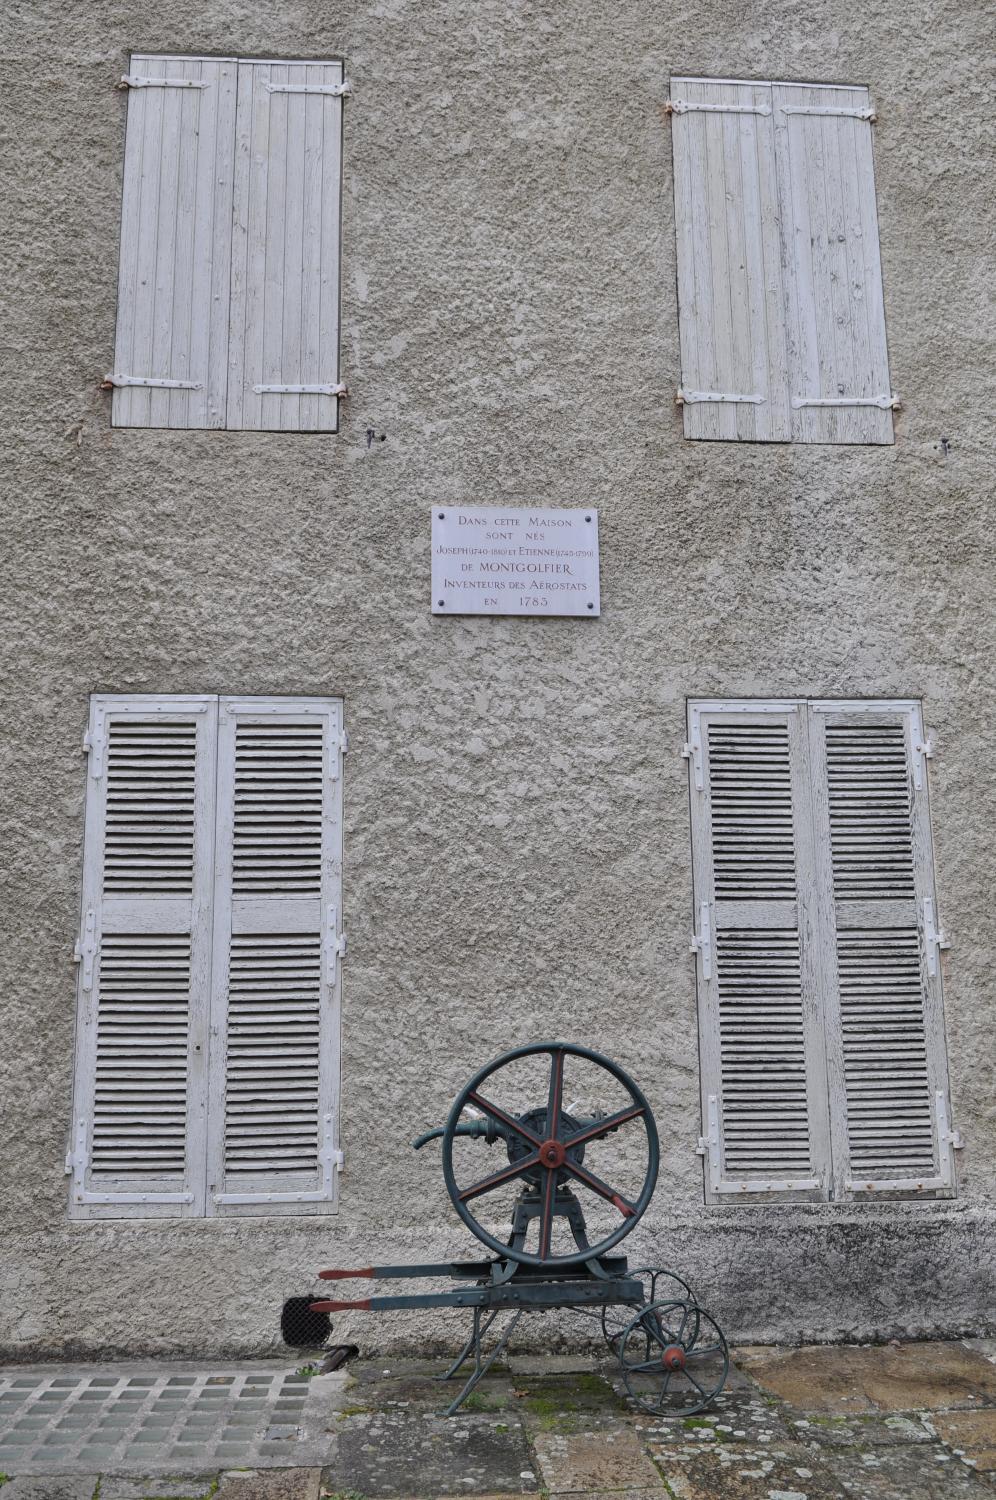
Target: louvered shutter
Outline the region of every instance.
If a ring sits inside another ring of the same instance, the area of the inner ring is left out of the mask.
[[[338,352],[339,231],[342,98],[335,91],[343,82],[342,63],[239,62],[232,268],[231,334],[228,427],[271,430],[335,431],[338,420]]]
[[[867,89],[774,84],[772,91],[788,310],[790,391],[793,439],[812,442],[892,443],[893,427],[873,165],[871,107]]]
[[[90,722],[81,936],[79,942],[77,1061],[70,1166],[73,1172],[71,1211],[75,1218],[203,1214],[203,1163],[210,963],[216,709],[214,699],[94,698]]]
[[[771,93],[769,85],[676,78],[672,80],[672,128],[684,433],[686,437],[787,441],[792,433],[788,394]]]
[[[798,707],[792,704],[734,708],[712,704],[691,706],[693,869],[697,932],[704,1133],[708,1196],[772,1194],[821,1197],[829,1159],[822,1037],[815,1008],[809,914],[802,899],[812,856],[810,825],[806,815],[805,734]]]
[[[811,708],[811,745],[816,798],[817,844],[823,854],[821,904],[829,936],[825,966],[827,1022],[838,1194],[950,1189],[954,1180],[950,1137],[936,903],[933,881],[922,728],[918,706],[816,704]]]
[[[342,724],[339,704],[317,700],[224,700],[220,702],[216,887],[208,1213],[226,1214],[323,1212],[334,1208],[337,1176],[337,1105],[339,1082],[339,996]]]
[[[226,418],[230,255],[235,128],[236,70],[235,61],[140,55],[132,56],[126,132],[112,425],[169,428],[225,427]]]

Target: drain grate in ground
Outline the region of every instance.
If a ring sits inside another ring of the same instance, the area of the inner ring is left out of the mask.
[[[333,1394],[342,1382],[335,1376],[309,1378],[281,1371],[152,1375],[92,1373],[84,1376],[24,1375],[0,1371],[0,1473],[31,1474],[117,1471],[147,1474],[163,1469],[180,1472],[216,1468],[316,1465],[328,1462],[336,1444],[330,1431]]]

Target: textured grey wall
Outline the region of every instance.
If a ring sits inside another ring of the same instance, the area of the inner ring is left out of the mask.
[[[993,457],[992,190],[981,154],[992,115],[991,16],[978,0],[758,4],[476,0],[96,1],[8,0],[3,25],[2,118],[13,170],[3,232],[6,534],[10,548],[3,783],[12,823],[3,873],[0,1344],[5,1350],[256,1350],[272,1340],[277,1306],[323,1262],[432,1256],[468,1250],[428,1153],[413,1159],[406,1140],[437,1119],[472,1068],[506,1046],[555,1031],[608,1051],[650,1094],[665,1144],[663,1182],[635,1249],[681,1266],[741,1338],[979,1328],[993,1316],[994,1154],[991,861],[996,805],[989,750],[996,705],[989,480]],[[351,744],[346,770],[343,1193],[336,1220],[69,1225],[62,1165],[69,1116],[84,773],[80,744],[90,691],[343,694]],[[946,960],[946,1007],[955,1120],[966,1137],[955,1204],[707,1210],[702,1206],[687,806],[683,698],[704,695],[921,695],[938,745],[930,780],[941,913],[954,945]],[[346,58],[342,371],[352,393],[337,437],[113,430],[99,380],[112,358],[125,96],[113,91],[131,50]],[[878,105],[876,164],[893,384],[905,401],[894,449],[686,444],[671,399],[678,375],[669,127],[662,110],[669,72],[867,82]],[[600,507],[603,613],[599,622],[433,619],[429,612],[429,505],[502,499],[512,503]],[[436,1324],[403,1317],[352,1325],[368,1343],[422,1336]]]

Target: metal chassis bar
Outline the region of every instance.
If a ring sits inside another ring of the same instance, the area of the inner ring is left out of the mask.
[[[642,1283],[624,1277],[604,1280],[593,1278],[571,1282],[525,1282],[518,1286],[513,1282],[489,1284],[445,1292],[384,1296],[350,1300],[342,1299],[317,1300],[310,1305],[313,1312],[332,1312],[355,1309],[377,1311],[439,1307],[465,1307],[501,1309],[512,1307],[533,1307],[547,1309],[559,1307],[582,1307],[590,1303],[605,1304],[621,1303],[639,1306],[644,1301]]]

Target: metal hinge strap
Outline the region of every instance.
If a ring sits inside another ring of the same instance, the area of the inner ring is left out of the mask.
[[[143,88],[152,87],[198,89],[205,89],[211,86],[209,80],[194,80],[165,77],[152,77],[139,75],[125,74],[116,86],[119,89]]]
[[[105,376],[103,384],[104,388],[121,387],[133,387],[187,390],[198,390],[203,389],[203,382],[147,377],[135,377],[114,373],[110,373]]]
[[[305,94],[323,95],[331,97],[339,97],[351,95],[353,91],[349,80],[344,80],[341,84],[333,85],[266,83],[264,87],[268,93]]]
[[[722,104],[692,102],[677,99],[665,101],[665,112],[669,114],[681,114],[689,112],[699,112],[745,114],[768,116],[772,113],[771,107],[766,105]]]
[[[92,732],[86,731],[83,736],[83,748],[89,757],[89,768],[91,776],[96,779],[100,777],[103,771],[104,738],[102,733],[96,729]]]
[[[894,394],[871,397],[805,398],[793,398],[791,404],[794,409],[813,407],[841,408],[846,407],[875,407],[883,409],[899,409],[901,405],[900,398]]]
[[[765,404],[766,398],[757,393],[745,394],[740,394],[686,390],[680,387],[676,390],[675,401],[677,405],[704,403]]]
[[[94,961],[97,955],[99,946],[96,933],[96,912],[91,909],[86,912],[81,934],[74,946],[73,961],[81,965],[81,987],[84,992],[92,991],[94,974]]]
[[[804,115],[851,118],[862,120],[872,123],[876,121],[877,117],[875,110],[871,107],[863,109],[854,109],[843,107],[817,106],[784,106],[780,106],[782,114],[791,115]]]
[[[336,396],[343,396],[347,394],[347,387],[343,384],[258,384],[253,386],[253,391],[258,394],[297,394],[301,395],[310,394]]]

